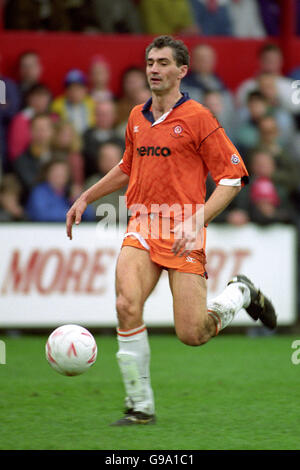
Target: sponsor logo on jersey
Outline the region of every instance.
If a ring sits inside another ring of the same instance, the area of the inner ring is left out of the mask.
[[[195,263],[196,262],[195,258],[193,258],[189,256],[186,257],[186,262]]]
[[[158,146],[154,147],[155,146],[151,146],[145,147],[147,146],[142,146],[138,148],[137,147],[137,151],[140,156],[160,156],[167,157],[171,155],[171,151],[170,148],[166,147],[162,147]]]
[[[234,154],[231,156],[231,162],[236,165],[237,164],[240,162],[240,157],[239,159],[238,155]]]
[[[135,125],[133,129],[133,132],[136,133],[139,131],[139,125]]]

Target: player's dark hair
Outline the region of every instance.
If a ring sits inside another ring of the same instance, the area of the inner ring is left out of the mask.
[[[161,49],[165,47],[168,47],[172,49],[174,58],[178,67],[185,65],[189,66],[190,61],[188,48],[186,46],[181,40],[177,40],[170,36],[166,35],[162,35],[154,39],[152,43],[147,46],[146,51],[146,61],[150,51],[154,48]]]

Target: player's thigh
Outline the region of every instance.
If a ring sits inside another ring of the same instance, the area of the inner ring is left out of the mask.
[[[169,281],[173,299],[174,321],[177,336],[185,343],[197,345],[205,333],[207,318],[207,288],[206,279],[199,274],[185,273],[174,270],[169,270]]]
[[[158,282],[162,269],[156,264],[152,262],[148,251],[129,246],[124,246],[121,250],[117,263],[116,270],[116,285],[117,309],[120,327],[126,328],[134,328],[136,324],[141,321],[143,308],[144,303]]]

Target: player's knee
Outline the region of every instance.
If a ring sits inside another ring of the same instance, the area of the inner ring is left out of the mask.
[[[192,346],[200,346],[204,344],[210,339],[209,335],[205,333],[206,332],[199,330],[201,331],[186,331],[178,333],[177,334],[178,337],[180,341],[187,345]]]
[[[123,295],[118,295],[116,302],[116,307],[118,315],[119,322],[123,327],[127,328],[131,328],[139,318],[140,314],[138,306],[135,302],[131,300],[127,297]]]

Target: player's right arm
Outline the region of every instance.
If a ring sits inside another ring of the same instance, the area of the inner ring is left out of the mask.
[[[81,222],[82,215],[86,209],[87,205],[127,185],[129,181],[129,176],[120,169],[119,163],[107,173],[104,177],[84,192],[81,195],[74,203],[68,212],[66,218],[66,227],[67,235],[72,241],[72,227],[74,223],[77,225]]]

